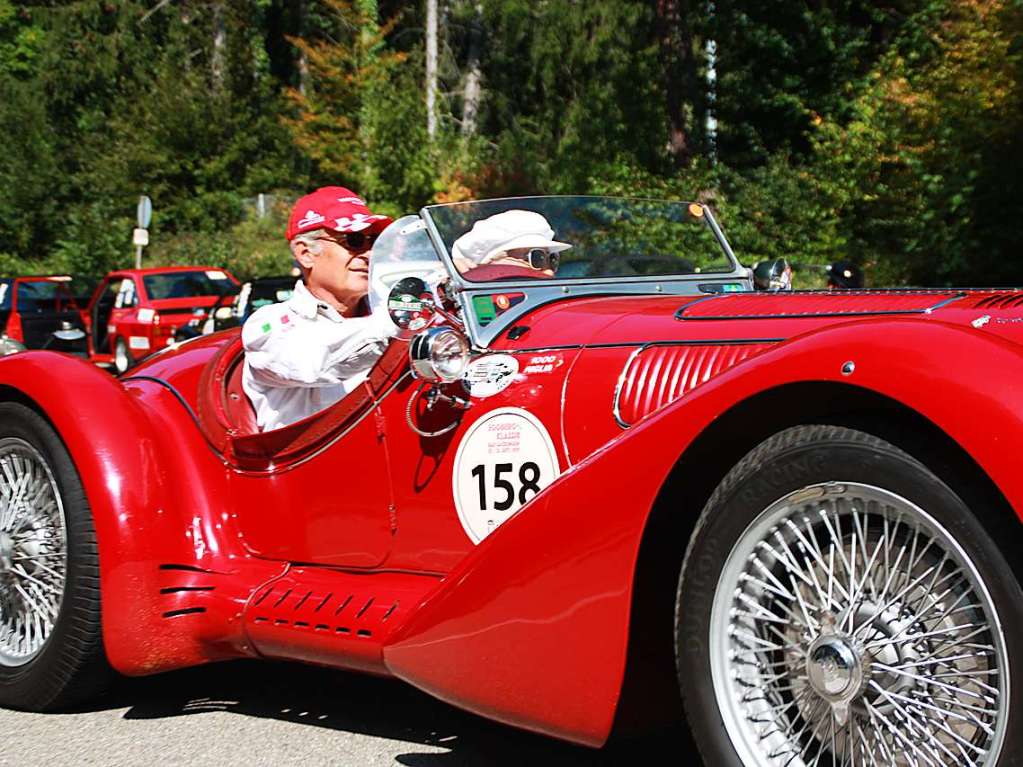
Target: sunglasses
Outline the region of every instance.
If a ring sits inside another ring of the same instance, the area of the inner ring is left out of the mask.
[[[341,239],[322,235],[320,239],[329,241],[340,245],[351,252],[362,252],[371,248],[378,237],[376,233],[369,234],[362,232],[337,232]]]
[[[556,271],[560,262],[560,256],[556,253],[540,248],[532,248],[522,254],[521,258],[528,261],[531,267],[538,270],[547,270]]]

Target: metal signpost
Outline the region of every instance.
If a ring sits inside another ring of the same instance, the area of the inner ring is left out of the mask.
[[[141,269],[142,249],[149,244],[149,237],[148,228],[151,221],[152,211],[152,203],[150,198],[145,195],[140,196],[137,208],[137,227],[133,232],[133,243],[136,247],[136,252],[135,269]]]

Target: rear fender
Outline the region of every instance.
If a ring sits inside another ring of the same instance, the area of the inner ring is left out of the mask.
[[[600,745],[609,736],[624,677],[633,580],[647,519],[664,483],[687,448],[727,410],[771,388],[811,381],[840,382],[870,389],[905,404],[936,424],[971,454],[1019,513],[1023,479],[1010,450],[1023,442],[1023,356],[1017,346],[963,328],[931,322],[874,320],[845,324],[791,339],[710,381],[618,437],[568,471],[483,542],[460,564],[384,649],[385,662],[394,674],[449,702],[514,725],[590,745]]]
[[[109,661],[121,673],[138,674],[205,660],[193,637],[183,634],[178,640],[162,614],[158,595],[168,576],[166,562],[192,568],[174,576],[202,575],[186,518],[188,509],[202,510],[201,490],[190,486],[176,470],[176,458],[162,447],[151,415],[117,379],[82,360],[49,352],[28,352],[0,359],[0,398],[27,401],[51,422],[71,455],[89,500],[99,547],[103,637]]]

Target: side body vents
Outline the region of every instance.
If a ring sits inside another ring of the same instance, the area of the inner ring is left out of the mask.
[[[759,342],[722,345],[647,345],[634,352],[626,362],[619,379],[614,398],[614,415],[621,428],[627,428],[651,413],[683,396],[701,384],[741,362],[771,347],[772,343]]]
[[[244,618],[245,631],[257,652],[263,656],[296,660],[373,673],[384,673],[382,649],[388,636],[422,601],[425,595],[437,585],[440,577],[387,572],[364,574],[324,568],[303,566],[291,568],[288,573],[256,590],[245,609]]]
[[[999,293],[982,298],[974,304],[974,308],[979,309],[992,310],[1019,309],[1023,308],[1023,293],[1017,292],[1010,293]]]

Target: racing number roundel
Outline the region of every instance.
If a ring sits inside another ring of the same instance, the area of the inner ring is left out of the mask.
[[[453,493],[459,518],[466,533],[475,544],[481,541],[560,474],[559,465],[553,441],[541,421],[521,408],[499,408],[484,415],[468,429],[456,453],[453,478]]]

